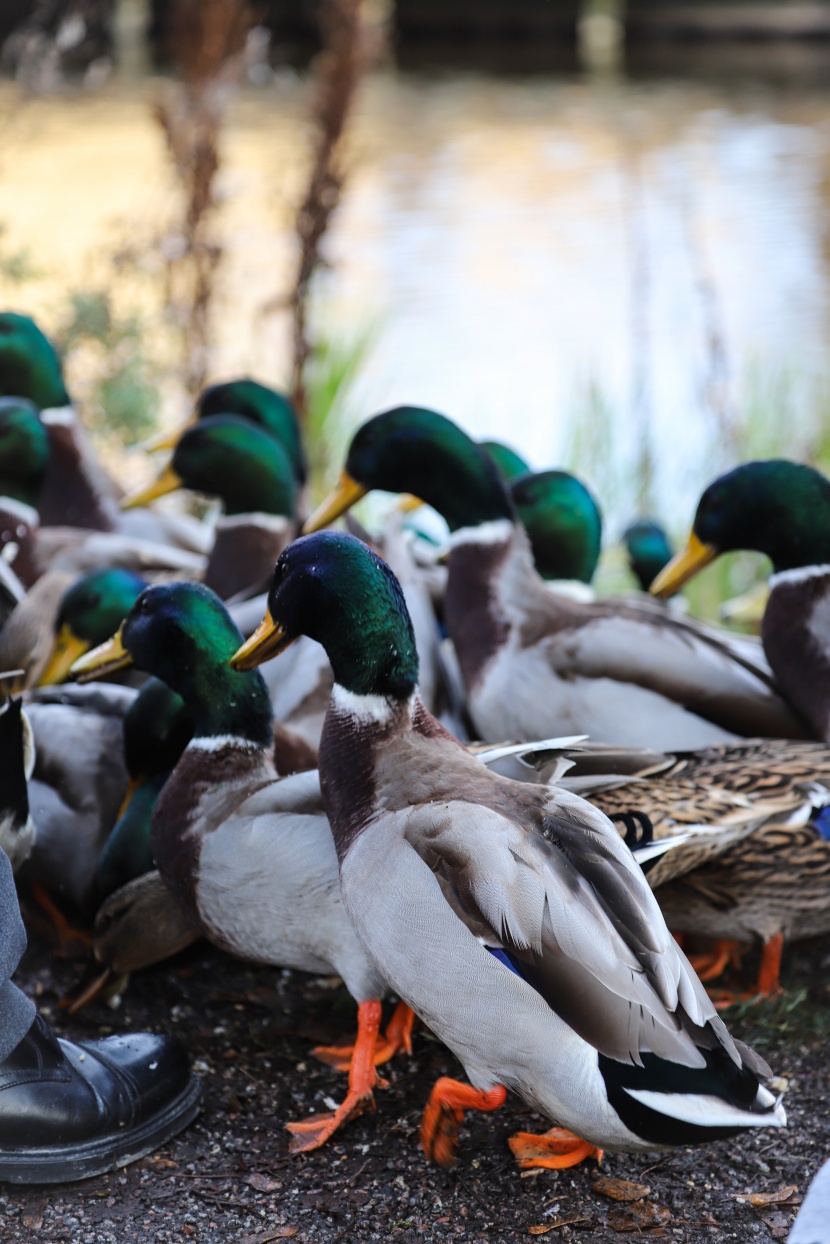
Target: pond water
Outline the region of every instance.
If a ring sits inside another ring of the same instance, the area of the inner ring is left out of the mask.
[[[830,95],[808,88],[736,83],[401,75],[391,71],[374,74],[362,91],[351,140],[349,190],[329,240],[332,267],[319,290],[318,317],[328,337],[342,344],[371,335],[372,346],[348,399],[348,417],[356,420],[401,401],[435,406],[480,436],[507,439],[538,467],[569,462],[594,484],[614,525],[626,520],[641,502],[683,527],[696,494],[713,473],[743,455],[823,454],[830,435],[828,212],[830,189]],[[61,312],[66,289],[110,278],[161,323],[164,297],[157,281],[112,275],[111,255],[128,240],[141,250],[174,211],[173,187],[148,101],[163,83],[112,81],[101,91],[20,100],[9,85],[0,89],[0,219],[4,245],[29,248],[40,274],[18,287],[2,281],[2,301],[34,310],[50,328]],[[218,228],[226,247],[217,306],[214,376],[249,369],[267,379],[284,380],[287,366],[286,318],[271,306],[291,281],[291,210],[302,189],[308,83],[286,72],[265,88],[245,91],[233,107],[225,140]]]

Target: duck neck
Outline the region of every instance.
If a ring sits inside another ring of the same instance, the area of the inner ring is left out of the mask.
[[[770,580],[770,594],[765,611],[762,627],[763,646],[772,670],[784,693],[818,738],[830,745],[830,564],[820,564],[776,573]]]
[[[243,590],[260,585],[266,586],[271,577],[276,560],[296,533],[296,524],[286,516],[261,513],[248,513],[222,517],[216,522],[214,542],[203,581],[225,601]]]
[[[117,486],[98,463],[89,440],[73,408],[67,407],[43,410],[41,417],[49,435],[49,454],[43,486],[40,493],[39,512],[43,525],[59,525],[109,531],[117,527]]]
[[[529,541],[523,529],[518,523],[503,519],[476,527],[459,529],[451,535],[447,586],[444,604],[444,616],[448,632],[454,644],[468,692],[474,690],[497,653],[508,643],[512,631],[521,621],[521,612],[526,603],[545,593],[545,588],[534,567]]]
[[[321,789],[339,857],[342,862],[351,844],[371,819],[377,808],[377,765],[380,751],[398,735],[411,730],[415,713],[420,701],[416,688],[407,699],[393,699],[372,694],[355,694],[335,682],[321,737],[319,755]]]

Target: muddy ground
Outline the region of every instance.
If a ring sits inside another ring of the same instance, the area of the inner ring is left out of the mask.
[[[204,1085],[204,1105],[199,1119],[163,1151],[118,1173],[59,1188],[23,1190],[0,1184],[0,1242],[92,1244],[134,1241],[257,1244],[292,1238],[300,1244],[359,1243],[378,1240],[487,1242],[540,1236],[551,1240],[618,1241],[631,1233],[692,1244],[716,1240],[758,1241],[784,1239],[811,1178],[830,1150],[830,938],[803,944],[786,953],[784,998],[759,1010],[743,1007],[728,1013],[731,1028],[762,1050],[778,1076],[787,1078],[788,1128],[670,1154],[606,1156],[601,1173],[615,1180],[635,1181],[637,1201],[616,1201],[603,1192],[594,1162],[563,1172],[518,1173],[506,1142],[513,1130],[544,1130],[545,1122],[514,1099],[496,1115],[467,1115],[458,1163],[450,1173],[427,1165],[417,1141],[420,1113],[434,1078],[461,1071],[454,1059],[428,1032],[416,1032],[413,1058],[401,1057],[388,1070],[389,1088],[377,1093],[377,1112],[354,1122],[322,1150],[299,1158],[289,1157],[283,1122],[327,1109],[325,1098],[342,1099],[345,1079],[309,1056],[312,1043],[342,1040],[353,1024],[354,1006],[339,983],[242,964],[201,943],[165,966],[135,975],[115,1011],[101,1002],[70,1021],[57,1004],[84,968],[83,951],[60,959],[47,941],[30,934],[30,946],[18,977],[59,1033],[79,1038],[138,1028],[174,1033],[187,1045]],[[765,1193],[773,1203],[754,1205],[743,1197]]]

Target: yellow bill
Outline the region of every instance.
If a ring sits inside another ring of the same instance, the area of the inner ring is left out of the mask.
[[[660,597],[668,597],[678,590],[700,570],[717,557],[719,552],[714,546],[703,543],[692,530],[689,535],[686,548],[679,553],[665,566],[652,583],[650,589],[651,594]]]
[[[412,494],[403,494],[397,501],[395,508],[402,513],[408,513],[416,511],[424,505],[424,502],[418,497]]]
[[[37,686],[53,686],[64,682],[74,662],[90,650],[90,643],[76,635],[66,622],[61,627],[54,639],[48,660],[38,680]]]
[[[139,488],[128,494],[121,500],[120,505],[121,510],[126,510],[146,505],[154,500],[184,487],[183,481],[169,463],[156,479],[146,486]]]
[[[131,666],[133,661],[132,655],[124,647],[122,641],[123,625],[114,636],[75,661],[71,667],[70,672],[78,677],[79,682],[87,682],[92,680]]]
[[[165,450],[174,450],[184,433],[198,421],[195,414],[172,431],[160,433],[133,447],[136,451],[150,453]]]
[[[249,671],[282,652],[296,640],[297,636],[288,636],[284,629],[272,619],[270,611],[266,609],[265,617],[256,630],[241,646],[230,660],[230,665],[239,672]]]
[[[356,481],[343,470],[337,486],[329,496],[314,512],[303,526],[303,534],[311,534],[329,525],[348,510],[370,490]]]
[[[139,779],[129,777],[126,791],[117,815],[116,821],[120,820],[126,812],[139,786]]]

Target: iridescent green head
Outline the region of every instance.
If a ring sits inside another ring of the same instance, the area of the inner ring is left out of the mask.
[[[288,457],[298,484],[304,484],[307,477],[307,465],[296,411],[289,398],[284,394],[249,378],[243,377],[210,386],[201,393],[196,404],[196,414],[199,420],[227,414],[237,415],[259,426],[280,444]]]
[[[65,593],[61,601],[55,624],[56,633],[66,626],[89,647],[98,645],[114,633],[140,594],[147,586],[147,582],[139,575],[120,566],[95,570],[81,576]]]
[[[243,638],[219,598],[205,586],[188,582],[177,582],[149,586],[133,605],[120,630],[120,645],[134,666],[158,677],[182,697],[193,718],[196,736],[234,735],[267,747],[273,744],[273,720],[270,699],[263,680],[256,671],[239,677],[228,664]]]
[[[293,468],[285,451],[273,437],[248,420],[237,416],[217,415],[193,425],[180,439],[173,454],[172,467],[184,487],[221,498],[227,516],[256,512],[292,517],[295,513],[296,483]]]
[[[0,312],[0,395],[23,397],[34,403],[38,409],[54,408],[69,405],[69,398],[64,384],[60,360],[52,345],[31,317],[11,312]]]
[[[722,552],[738,549],[750,549],[765,553],[778,571],[830,561],[830,480],[813,468],[787,460],[771,460],[747,463],[721,477],[706,489],[698,505],[693,527],[698,539]]]
[[[544,579],[578,580],[589,584],[596,569],[601,547],[602,521],[598,505],[590,492],[578,479],[564,471],[552,470],[522,476],[511,484],[513,500],[520,518],[528,533],[537,570]]]
[[[129,774],[134,781],[168,773],[174,768],[193,734],[194,722],[181,697],[158,678],[152,677],[147,681],[133,701],[124,718],[124,755]]]
[[[529,473],[531,469],[529,465],[514,449],[499,441],[488,440],[480,442],[494,460],[504,479],[510,482],[525,474]]]
[[[515,512],[505,485],[492,457],[451,420],[432,410],[414,407],[399,407],[378,415],[368,421],[355,434],[349,450],[345,470],[351,478],[366,489],[379,489],[399,493],[412,493],[441,513],[452,530],[501,519],[515,520]]]
[[[631,523],[626,529],[622,537],[627,553],[630,568],[637,579],[642,591],[647,592],[656,577],[673,556],[673,550],[664,529],[653,520],[643,519]]]
[[[268,599],[268,614],[260,629],[235,660],[235,668],[248,669],[280,651],[299,635],[307,635],[323,645],[332,667],[335,683],[357,695],[374,695],[393,700],[407,699],[418,682],[418,659],[413,629],[400,585],[388,565],[366,545],[349,534],[322,532],[296,540],[278,558]]]
[[[787,460],[778,459],[747,463],[720,477],[706,489],[701,498],[686,549],[676,555],[655,580],[651,589],[654,594],[665,596],[676,590],[718,554],[739,549],[759,551],[769,557],[776,572],[808,566],[830,563],[830,481],[813,468]]]
[[[27,400],[15,397],[0,398],[0,494],[36,507],[49,459],[49,441],[47,431],[41,422],[36,407]]]

